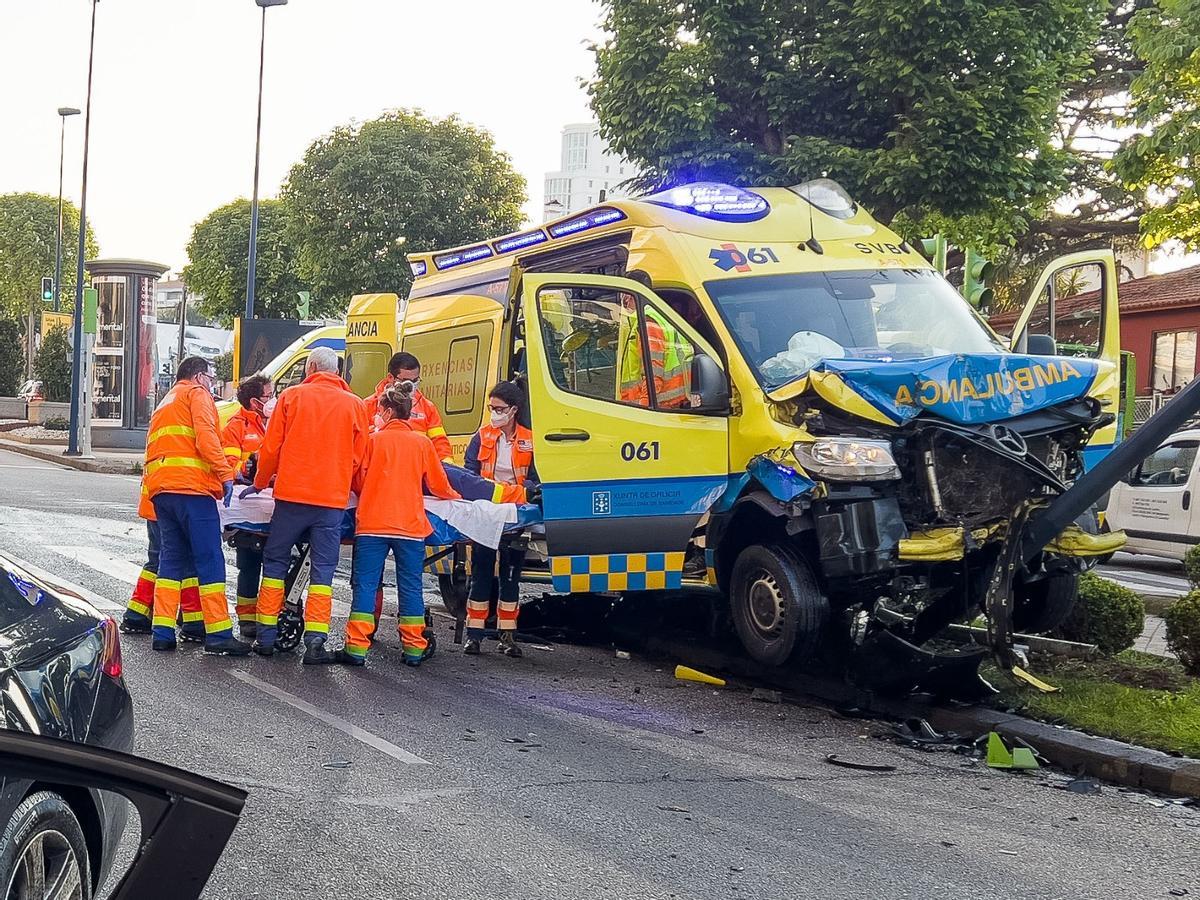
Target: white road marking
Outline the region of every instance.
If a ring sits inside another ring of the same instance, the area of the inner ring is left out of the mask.
[[[47,549],[87,566],[92,569],[127,584],[135,584],[143,568],[139,565],[116,557],[98,548],[72,545],[49,545]]]
[[[28,465],[0,464],[0,468],[9,469],[41,470],[46,471],[58,471],[68,467],[54,465],[50,466]]]
[[[228,672],[233,677],[334,728],[368,746],[403,763],[411,765],[430,765],[428,761],[383,739],[288,692],[259,679],[243,670],[233,669]]]

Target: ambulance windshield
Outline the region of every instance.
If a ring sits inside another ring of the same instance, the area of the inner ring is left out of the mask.
[[[755,368],[759,382],[769,391],[800,376],[823,359],[853,358],[886,361],[923,358],[955,353],[992,353],[1005,352],[974,311],[944,278],[930,270],[885,269],[767,275],[706,282],[705,287],[734,336],[745,359]]]

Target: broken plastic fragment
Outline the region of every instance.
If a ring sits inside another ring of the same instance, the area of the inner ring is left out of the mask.
[[[790,466],[774,461],[763,454],[751,460],[746,471],[767,489],[773,497],[783,503],[788,503],[803,495],[812,491],[816,483],[798,472]]]
[[[677,665],[675,669],[675,679],[713,685],[722,687],[726,685],[725,680],[686,666],[681,665]]]

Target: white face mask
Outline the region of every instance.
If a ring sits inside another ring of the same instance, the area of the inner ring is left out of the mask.
[[[382,429],[388,420],[384,418],[382,414],[376,413],[373,420],[375,430]]]
[[[263,404],[262,411],[262,415],[265,419],[269,419],[273,412],[276,406],[276,397],[273,396]]]
[[[490,411],[490,421],[492,426],[498,428],[503,428],[511,422],[515,414],[515,410],[511,409],[505,412]]]

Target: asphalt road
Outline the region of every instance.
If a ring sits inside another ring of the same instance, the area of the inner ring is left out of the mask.
[[[442,652],[416,672],[401,667],[393,620],[384,620],[382,646],[362,671],[302,668],[297,657],[237,660],[209,658],[187,646],[171,656],[152,654],[144,639],[124,639],[126,675],[137,706],[137,752],[237,784],[251,793],[245,813],[205,895],[214,898],[799,898],[1157,898],[1181,889],[1200,896],[1200,812],[1107,787],[1097,797],[1068,793],[1061,775],[1023,776],[994,772],[952,753],[920,753],[875,738],[879,723],[842,719],[823,709],[751,702],[744,691],[679,683],[652,661],[615,659],[611,650],[565,646],[528,650],[524,660],[463,657],[444,634]],[[144,532],[135,515],[136,479],[86,474],[0,452],[0,549],[54,570],[120,605],[140,567]],[[894,772],[876,774],[836,768],[824,761],[828,755],[895,766]],[[343,571],[335,585],[335,617],[348,613],[348,590]]]

